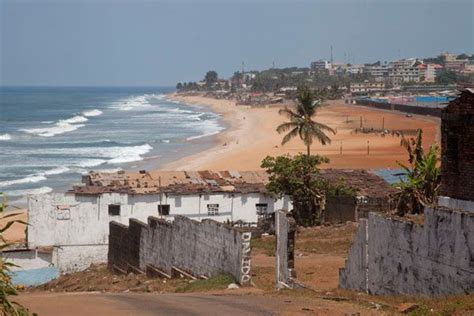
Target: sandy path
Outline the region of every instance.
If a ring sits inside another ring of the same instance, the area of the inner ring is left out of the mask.
[[[346,302],[336,302],[315,298],[307,298],[261,295],[227,295],[222,293],[217,295],[207,294],[135,294],[131,293],[121,294],[79,293],[70,294],[66,293],[37,293],[33,294],[22,294],[17,300],[26,306],[32,311],[44,316],[53,315],[68,315],[72,316],[93,315],[112,315],[116,316],[129,315],[251,315],[306,315],[310,314],[329,315],[376,315],[377,313],[364,307]]]
[[[231,127],[216,137],[216,146],[204,152],[189,156],[164,166],[163,169],[191,170],[204,169],[222,170],[227,169],[254,170],[259,169],[261,160],[268,155],[296,154],[300,152],[306,152],[306,148],[298,138],[283,146],[281,144],[282,135],[277,134],[275,128],[287,119],[278,113],[279,106],[273,106],[266,108],[252,108],[244,106],[236,106],[233,101],[212,99],[199,96],[176,96],[172,97],[184,103],[205,105],[210,106],[213,111],[221,114],[224,120]],[[331,136],[332,144],[324,146],[316,142],[312,148],[312,153],[328,156],[331,161],[326,167],[349,168],[397,168],[396,160],[406,161],[406,153],[400,146],[400,138],[392,136],[383,137],[372,134],[356,134],[352,131],[359,126],[361,118],[364,127],[382,128],[382,124],[389,129],[423,129],[425,144],[431,144],[438,141],[440,120],[432,117],[420,116],[406,117],[404,113],[386,111],[350,105],[346,105],[341,101],[332,101],[318,112],[317,120],[328,125],[337,130],[337,134]],[[366,152],[369,144],[369,154]]]

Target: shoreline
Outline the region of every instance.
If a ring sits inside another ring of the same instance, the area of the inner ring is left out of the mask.
[[[260,170],[260,162],[267,155],[275,156],[288,154],[293,155],[300,152],[305,153],[306,149],[299,139],[292,140],[284,146],[280,144],[282,136],[276,132],[276,127],[286,119],[278,114],[278,109],[284,107],[279,105],[271,105],[264,107],[253,108],[249,106],[237,106],[234,101],[222,99],[215,99],[202,96],[186,96],[168,93],[168,98],[192,106],[196,105],[208,108],[220,115],[227,128],[218,134],[211,136],[213,145],[207,149],[181,158],[175,161],[158,166],[162,170],[197,170],[210,169],[215,171],[228,169],[245,170]],[[382,137],[374,134],[354,133],[354,129],[359,127],[359,117],[362,117],[364,127],[371,127],[377,128],[383,121],[387,129],[413,129],[422,128],[424,132],[424,145],[427,146],[439,141],[440,119],[432,117],[415,115],[408,117],[403,113],[386,111],[364,107],[344,104],[341,100],[327,102],[327,106],[323,107],[317,114],[316,119],[336,129],[337,135],[331,135],[333,142],[325,147],[316,142],[312,148],[312,153],[326,156],[330,158],[331,162],[320,167],[325,168],[345,168],[390,169],[397,168],[396,160],[406,162],[406,152],[399,144],[401,138],[393,136]],[[367,154],[367,146],[369,142],[369,154]]]

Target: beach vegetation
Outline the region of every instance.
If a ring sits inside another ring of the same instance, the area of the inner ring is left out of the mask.
[[[12,220],[7,222],[4,226],[0,228],[0,315],[9,315],[24,316],[31,315],[29,311],[19,303],[12,300],[11,298],[18,295],[17,289],[16,289],[11,280],[11,268],[16,267],[16,265],[5,260],[2,254],[4,250],[12,245],[5,239],[4,234],[14,223],[20,223],[27,224],[20,220]],[[5,194],[0,192],[0,206],[1,220],[19,215],[19,213],[8,214],[6,215],[3,213],[6,209],[6,198]]]
[[[269,182],[266,190],[277,197],[281,197],[287,195],[291,196],[293,201],[293,215],[298,225],[303,226],[312,226],[321,223],[323,213],[325,206],[326,196],[332,195],[336,196],[347,195],[353,195],[356,190],[346,185],[342,179],[331,183],[320,176],[319,166],[324,163],[328,163],[329,159],[323,156],[299,154],[293,157],[289,156],[280,156],[274,157],[268,156],[261,162],[261,167],[265,169],[269,176]]]
[[[330,132],[335,134],[335,130],[327,125],[318,122],[314,120],[318,109],[322,108],[322,103],[320,99],[317,100],[309,88],[305,86],[298,87],[297,105],[295,110],[286,107],[278,112],[286,117],[290,120],[281,124],[277,128],[277,133],[286,133],[282,140],[282,145],[286,144],[292,139],[296,137],[300,138],[306,146],[308,158],[311,154],[311,146],[315,140],[324,145],[331,143],[331,140],[325,132]]]
[[[422,143],[422,130],[419,129],[416,137],[407,139],[403,137],[400,144],[405,148],[408,154],[408,165],[402,163],[398,161],[397,162],[404,171],[405,179],[401,178],[399,182],[394,185],[400,190],[395,197],[397,203],[397,215],[412,214],[417,214],[422,213],[425,206],[434,205],[437,201],[438,193],[441,181],[441,172],[439,164],[439,149],[438,145],[431,145],[426,153]]]

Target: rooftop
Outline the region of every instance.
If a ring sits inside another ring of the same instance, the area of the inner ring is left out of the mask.
[[[74,186],[70,192],[86,195],[95,195],[106,193],[155,194],[163,193],[184,195],[189,194],[218,193],[266,193],[265,185],[269,182],[268,174],[264,171],[239,171],[231,170],[215,172],[207,170],[201,171],[148,171],[143,170],[138,172],[125,172],[121,171],[113,173],[91,172],[83,178],[83,186]],[[382,197],[394,192],[393,188],[380,177],[368,171],[360,169],[323,169],[320,174],[329,181],[337,181],[343,177],[347,184],[357,189],[359,195]]]

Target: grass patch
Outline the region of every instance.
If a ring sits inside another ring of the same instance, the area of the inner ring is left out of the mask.
[[[251,247],[252,250],[256,250],[258,249],[262,251],[265,255],[270,256],[275,256],[276,248],[276,241],[274,237],[264,237],[266,238],[262,238],[252,239],[250,243]]]
[[[175,291],[176,293],[195,292],[202,292],[216,290],[226,289],[229,284],[236,281],[229,275],[223,274],[218,275],[207,279],[202,279],[191,282],[181,286],[177,287]]]

